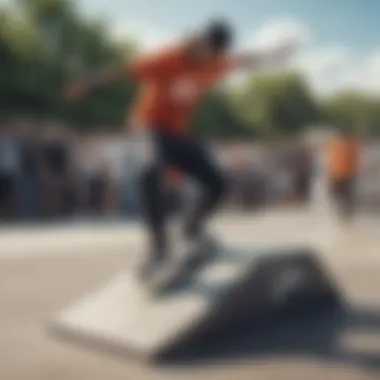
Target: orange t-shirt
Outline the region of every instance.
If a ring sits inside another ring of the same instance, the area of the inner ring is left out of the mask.
[[[331,143],[329,151],[328,164],[330,174],[333,178],[338,179],[345,179],[350,177],[356,173],[358,165],[359,157],[359,147],[357,141],[353,139],[349,138],[337,138]]]
[[[187,132],[187,124],[192,112],[206,91],[234,67],[234,60],[228,57],[216,57],[206,63],[197,64],[192,62],[188,55],[187,45],[178,45],[157,53],[136,60],[128,65],[129,74],[134,79],[140,81],[142,85],[141,92],[132,114],[132,124],[162,129],[182,134]]]

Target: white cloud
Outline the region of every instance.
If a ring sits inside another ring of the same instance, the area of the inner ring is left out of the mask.
[[[159,30],[156,30],[143,23],[137,22],[130,22],[127,26],[121,25],[115,27],[113,33],[116,39],[130,38],[138,42],[142,49],[153,49],[160,46],[162,44],[169,42],[173,39],[173,35],[164,32]]]
[[[354,53],[342,47],[330,47],[332,48],[311,52],[299,58],[296,64],[299,69],[305,74],[313,88],[318,92],[327,93],[347,88],[360,90],[369,93],[376,93],[380,94],[380,53],[375,51],[368,53],[365,57],[358,56]]]
[[[284,19],[280,20],[272,20],[266,23],[257,31],[253,35],[244,45],[258,48],[270,48],[275,46],[284,41],[292,40],[300,44],[302,44],[309,41],[310,35],[309,30],[302,23],[289,19]]]
[[[328,71],[334,70],[348,63],[350,56],[349,52],[345,49],[339,46],[331,46],[326,48],[311,50],[301,53],[297,58],[295,64],[301,67],[307,68],[309,72],[322,73]]]
[[[351,86],[355,87],[368,92],[373,93],[380,94],[380,51],[375,51],[367,57],[362,60],[361,64],[356,67],[351,74],[350,78],[347,78]]]
[[[313,33],[307,25],[297,20],[289,18],[268,21],[241,42],[240,47],[244,49],[253,49],[270,48],[282,42],[291,40],[297,42],[300,48],[299,52],[292,61],[291,66],[302,71],[314,90],[319,93],[327,93],[346,88],[356,88],[367,92],[380,94],[380,49],[369,53],[365,56],[359,56],[348,46],[343,46],[333,43],[316,46],[313,40]],[[144,49],[154,49],[164,43],[172,41],[175,36],[168,32],[154,29],[143,23],[131,22],[126,26],[116,27],[114,33],[117,38],[130,37],[139,41]],[[232,77],[232,83],[242,80],[241,74]]]
[[[345,88],[358,89],[367,92],[380,94],[380,50],[370,52],[364,56],[359,56],[352,50],[348,47],[334,44],[328,44],[317,47],[313,43],[313,38],[312,31],[304,24],[296,20],[288,19],[279,20],[273,20],[267,23],[254,33],[252,37],[247,39],[245,46],[259,47],[271,47],[285,40],[291,39],[299,43],[300,49],[293,61],[292,66],[302,71],[315,91],[319,93],[329,93]]]
[[[346,76],[350,76],[352,57],[348,50],[340,46],[331,46],[317,49],[309,49],[299,54],[294,61],[294,67],[298,68],[306,77],[309,81],[312,87],[318,92],[328,92],[333,91],[344,85]]]

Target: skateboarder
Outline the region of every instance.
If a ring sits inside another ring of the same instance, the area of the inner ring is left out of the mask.
[[[150,250],[143,272],[148,275],[163,265],[170,254],[165,229],[165,211],[162,200],[162,184],[164,175],[169,167],[174,167],[197,181],[203,190],[203,196],[184,225],[184,236],[186,240],[198,247],[201,253],[212,242],[205,233],[204,223],[216,208],[226,191],[226,184],[223,176],[209,154],[208,150],[192,137],[188,128],[188,122],[195,107],[207,90],[224,78],[235,69],[244,68],[257,68],[263,65],[281,63],[293,52],[294,43],[288,42],[277,48],[265,53],[233,54],[229,53],[233,43],[233,31],[229,24],[221,21],[211,23],[194,35],[184,38],[177,43],[158,52],[146,55],[127,63],[121,67],[109,70],[96,77],[69,86],[67,94],[71,99],[79,98],[91,89],[117,81],[127,76],[143,85],[132,116],[131,125],[142,127],[148,132],[151,145],[150,157],[141,174],[141,194],[143,202],[145,219],[151,241]]]

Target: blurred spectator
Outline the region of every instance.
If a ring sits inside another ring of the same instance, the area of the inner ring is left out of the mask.
[[[310,201],[312,187],[313,173],[314,172],[313,157],[311,149],[305,144],[300,144],[297,150],[295,160],[295,168],[294,179],[295,195],[298,202],[305,204]]]
[[[138,186],[139,168],[145,152],[139,144],[126,137],[114,136],[109,134],[81,136],[71,134],[65,129],[56,125],[48,125],[43,131],[41,122],[33,124],[24,121],[17,123],[7,134],[3,131],[0,137],[0,218],[7,219],[17,216],[24,219],[43,217],[60,217],[85,213],[99,216],[119,213],[135,217],[139,212],[139,191]],[[225,206],[245,210],[253,210],[267,205],[292,204],[309,200],[315,164],[312,150],[303,143],[281,141],[268,144],[262,143],[233,142],[214,143],[212,152],[221,165],[225,166],[230,179],[230,196]],[[357,165],[350,160],[355,156],[354,151],[340,138],[341,143],[332,144],[328,158],[330,183],[341,192],[350,194],[350,182],[354,180]],[[174,213],[181,207],[191,207],[191,199],[197,192],[192,182],[182,178],[177,172],[169,171],[166,185],[169,207]],[[182,203],[185,194],[186,205]],[[345,155],[352,158],[341,158]]]
[[[266,165],[267,159],[265,149],[258,145],[249,147],[248,155],[245,157],[246,163],[246,188],[245,203],[248,208],[261,208],[266,204],[268,197],[268,185],[269,169]]]
[[[104,213],[106,209],[106,202],[109,174],[109,167],[101,145],[102,145],[101,140],[94,138],[88,138],[85,142],[82,148],[83,150],[83,154],[81,162],[81,171],[84,176],[84,180],[86,184],[86,211],[93,215],[100,215]]]
[[[67,216],[73,210],[73,184],[71,178],[72,169],[71,162],[71,151],[69,135],[64,128],[57,126],[50,126],[44,132],[40,145],[41,181],[42,186],[41,191],[43,201],[42,208],[44,216],[49,217]]]
[[[124,178],[126,174],[123,167],[124,165],[123,161],[124,161],[128,147],[128,143],[127,139],[120,136],[114,136],[110,135],[107,139],[106,135],[101,138],[102,142],[102,171],[106,182],[105,199],[105,212],[110,215],[114,215],[121,212],[121,194]],[[128,166],[130,170],[133,164]]]
[[[16,214],[17,190],[17,183],[20,167],[20,152],[18,144],[14,137],[12,137],[9,131],[2,131],[0,138],[0,219],[7,219],[14,218]]]
[[[114,164],[109,158],[105,158],[102,164],[101,171],[105,183],[104,198],[102,210],[103,214],[108,215],[113,215],[116,213],[117,201],[117,181]]]
[[[353,135],[345,131],[339,131],[330,143],[328,154],[328,163],[330,183],[331,194],[338,206],[340,212],[342,216],[350,216],[354,210],[355,200],[355,193],[356,179],[359,161],[359,144]]]
[[[121,163],[119,182],[119,206],[123,214],[130,216],[136,216],[139,212],[139,181],[140,171],[139,173],[140,161],[137,152],[139,147],[134,144],[134,141],[127,141],[123,149],[124,153],[120,159]]]
[[[378,212],[380,207],[380,146],[378,141],[372,140],[371,142],[367,141],[366,148],[360,156],[360,167],[357,178],[357,195],[360,200],[360,206],[364,207],[367,210],[373,212]]]
[[[289,146],[280,144],[276,142],[277,143],[272,143],[271,149],[271,153],[273,156],[273,170],[271,178],[271,196],[273,204],[288,205],[294,201],[294,173],[292,169],[294,161],[293,153]]]
[[[39,148],[38,129],[35,125],[29,122],[24,121],[17,124],[14,128],[15,137],[19,151],[19,156],[20,164],[17,185],[17,203],[18,215],[20,219],[25,220],[35,219],[40,216],[40,209],[42,196],[39,178],[40,152]]]

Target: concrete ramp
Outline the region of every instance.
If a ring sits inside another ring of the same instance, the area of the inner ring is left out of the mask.
[[[55,317],[52,324],[53,331],[62,337],[75,339],[78,343],[86,343],[118,354],[137,353],[150,360],[160,359],[182,351],[203,340],[211,340],[213,336],[241,329],[245,326],[266,323],[274,316],[292,312],[298,313],[304,311],[313,312],[317,309],[339,306],[340,302],[338,291],[326,270],[319,261],[316,253],[309,248],[299,247],[268,249],[227,250],[220,252],[214,261],[176,291],[161,297],[154,297],[135,279],[132,269],[120,274],[106,286],[81,300]]]

